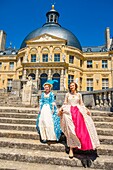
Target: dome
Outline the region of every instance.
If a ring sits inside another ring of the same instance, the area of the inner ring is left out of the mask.
[[[46,33],[60,38],[67,40],[67,45],[70,46],[75,47],[82,51],[82,48],[79,41],[75,35],[70,31],[60,26],[58,22],[59,13],[55,10],[54,9],[52,5],[52,9],[48,12],[47,11],[46,17],[47,15],[47,23],[45,23],[42,27],[37,29],[33,31],[29,34],[26,37],[23,41],[20,48],[24,48],[26,45],[26,41],[34,38],[38,36],[40,36]]]

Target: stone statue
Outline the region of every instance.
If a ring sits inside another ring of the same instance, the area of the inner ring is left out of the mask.
[[[50,57],[50,61],[52,61],[52,54],[50,54],[49,59]]]
[[[64,53],[62,56],[62,60],[65,62],[66,57]]]
[[[24,62],[28,62],[28,52],[26,51],[23,62],[26,63]]]
[[[29,75],[28,80],[26,84],[26,86],[32,86],[32,77],[30,76]]]
[[[24,86],[23,87],[22,96],[22,100],[23,104],[28,105],[32,104],[31,103],[32,89],[32,77],[30,76],[29,75],[28,80]]]
[[[40,55],[38,54],[37,58],[37,62],[40,62]]]

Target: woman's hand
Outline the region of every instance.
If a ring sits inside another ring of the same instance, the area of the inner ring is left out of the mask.
[[[91,113],[90,110],[87,108],[86,107],[87,115],[89,115],[90,117]]]
[[[61,107],[58,112],[58,116],[62,116],[63,112],[63,109]]]

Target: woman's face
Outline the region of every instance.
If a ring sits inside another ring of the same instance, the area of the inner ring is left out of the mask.
[[[75,91],[76,90],[75,87],[75,83],[71,83],[70,86],[70,91]]]
[[[49,85],[45,85],[44,88],[44,89],[46,93],[50,92],[50,86]]]

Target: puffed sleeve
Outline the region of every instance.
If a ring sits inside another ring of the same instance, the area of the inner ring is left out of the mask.
[[[53,110],[55,104],[54,93],[52,92],[50,92],[49,102],[51,110]]]
[[[79,92],[79,99],[80,97],[79,101],[80,105],[85,108],[87,115],[91,115],[91,114],[90,110],[86,107],[82,99],[82,96]]]
[[[39,107],[41,111],[43,105],[44,99],[44,92],[43,94],[42,92],[41,97],[39,101]]]
[[[81,106],[85,106],[83,102],[82,96],[79,92],[79,103]]]
[[[69,93],[66,93],[65,97],[64,104],[68,104],[68,99]]]

